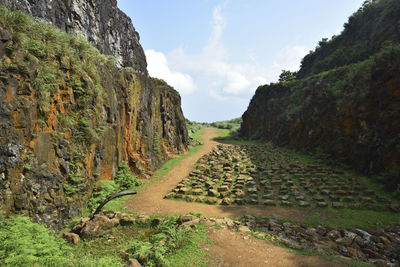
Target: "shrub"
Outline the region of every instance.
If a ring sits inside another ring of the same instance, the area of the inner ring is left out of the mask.
[[[72,256],[70,247],[68,247],[63,239],[55,237],[53,232],[42,225],[32,222],[30,218],[21,216],[18,216],[10,219],[6,219],[0,215],[0,266],[35,266],[39,265],[44,266],[62,266],[71,260]]]
[[[111,194],[120,191],[120,190],[117,184],[113,181],[101,181],[96,184],[96,185],[93,190],[92,196],[89,201],[88,206],[89,209],[92,210],[94,209]]]
[[[124,190],[131,190],[136,188],[143,183],[135,177],[131,172],[127,163],[125,162],[121,162],[118,168],[118,171],[113,181],[102,181],[98,182],[94,188],[92,195],[88,204],[88,208],[92,210],[94,209],[111,194],[117,192]]]
[[[163,220],[157,227],[160,232],[152,236],[151,242],[135,241],[131,244],[131,248],[128,250],[134,258],[138,259],[140,262],[146,266],[171,266],[167,258],[167,257],[179,249],[190,243],[190,232],[185,228],[176,226],[177,221],[177,217],[168,217]]]
[[[134,189],[142,184],[141,181],[136,178],[132,173],[127,163],[125,162],[121,162],[118,168],[118,171],[114,179],[115,182],[119,189],[124,190]]]

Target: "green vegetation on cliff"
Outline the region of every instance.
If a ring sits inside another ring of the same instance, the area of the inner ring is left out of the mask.
[[[101,181],[94,187],[92,195],[88,204],[89,211],[97,208],[99,204],[112,194],[124,190],[134,190],[138,188],[143,183],[135,177],[131,172],[126,162],[121,162],[118,168],[118,171],[114,179],[110,181]]]
[[[344,29],[340,35],[334,36],[330,39],[324,37],[319,43],[315,50],[311,52],[303,58],[300,70],[297,75],[298,78],[302,78],[338,67],[355,63],[366,60],[372,55],[379,52],[383,44],[388,41],[395,43],[400,43],[400,6],[397,0],[366,0],[361,8],[350,17],[348,22],[344,24]]]
[[[400,118],[400,79],[398,74],[400,70],[400,15],[398,1],[382,0],[380,1],[368,1],[349,20],[342,34],[329,41],[325,40],[318,48],[303,59],[302,66],[295,79],[286,80],[259,87],[253,97],[247,110],[244,114],[240,134],[247,138],[271,140],[278,144],[297,148],[326,153],[334,157],[336,161],[349,163],[356,169],[364,173],[371,174],[385,173],[380,182],[388,183],[393,191],[400,180],[400,124],[398,118]]]
[[[139,176],[148,176],[173,154],[178,154],[187,149],[188,137],[178,93],[164,82],[136,72],[132,68],[121,69],[115,66],[113,58],[102,54],[85,40],[75,35],[65,33],[46,22],[37,20],[21,12],[0,8],[0,99],[2,119],[0,123],[0,155],[6,155],[6,159],[0,161],[0,175],[9,182],[0,185],[0,208],[12,212],[38,215],[38,219],[59,227],[86,207],[91,191],[98,180],[112,180],[121,162],[126,160],[130,170]]]

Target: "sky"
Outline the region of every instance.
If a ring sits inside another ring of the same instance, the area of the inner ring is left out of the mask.
[[[145,51],[150,75],[164,80],[180,93],[182,101],[182,107],[185,117],[192,121],[209,122],[233,119],[241,116],[246,109],[257,87],[272,82],[276,82],[282,70],[299,70],[301,60],[310,50],[314,50],[318,42],[323,38],[330,38],[343,30],[343,25],[348,19],[362,4],[365,0],[192,0],[118,0],[118,7],[131,17],[135,30],[139,32],[141,45]]]

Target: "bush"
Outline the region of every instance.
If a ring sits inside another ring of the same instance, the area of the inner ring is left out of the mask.
[[[72,256],[70,247],[68,247],[63,239],[55,237],[53,232],[42,225],[32,222],[30,218],[21,216],[18,216],[10,219],[6,219],[0,215],[0,265],[3,266],[62,266],[67,264],[71,260]]]
[[[121,190],[125,190],[134,189],[141,185],[143,183],[135,177],[130,170],[129,165],[125,162],[121,162],[118,168],[118,171],[114,179],[114,180],[116,184],[119,188]]]
[[[118,168],[118,171],[113,181],[102,181],[98,182],[94,188],[93,192],[88,204],[88,208],[91,210],[95,209],[96,207],[110,195],[117,192],[124,190],[132,190],[136,188],[143,183],[135,177],[131,172],[127,163],[125,162],[121,162]]]
[[[167,258],[167,257],[190,242],[190,232],[185,228],[176,226],[177,221],[177,217],[169,217],[162,221],[157,227],[160,232],[152,236],[151,242],[135,241],[131,244],[131,249],[128,250],[133,257],[137,259],[145,266],[171,266]]]
[[[88,204],[88,208],[91,210],[95,209],[96,207],[110,195],[113,193],[120,191],[119,187],[117,185],[114,181],[101,181],[96,184],[96,185],[93,190],[93,192]]]

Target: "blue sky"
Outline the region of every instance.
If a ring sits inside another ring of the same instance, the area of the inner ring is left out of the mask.
[[[146,53],[149,72],[151,76],[163,79],[180,92],[182,99],[182,108],[186,118],[191,120],[205,122],[224,120],[240,117],[246,109],[257,87],[270,82],[276,82],[282,69],[298,70],[301,60],[308,51],[313,50],[321,39],[341,32],[348,17],[360,7],[364,0],[199,0],[118,0],[119,8],[132,18],[133,23],[141,38],[141,43]]]

